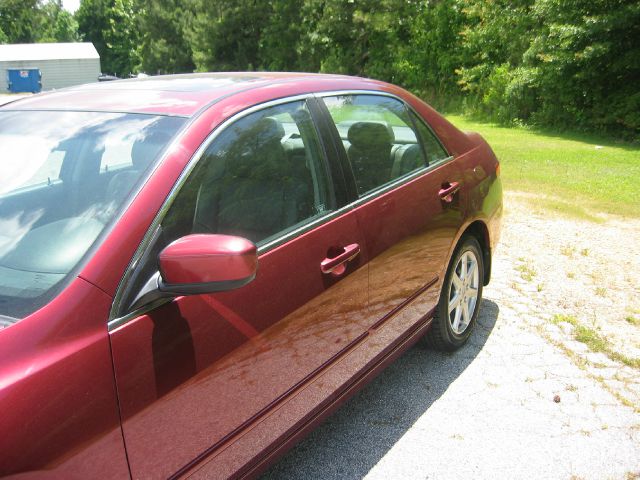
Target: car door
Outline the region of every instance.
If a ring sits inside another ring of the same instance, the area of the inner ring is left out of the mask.
[[[133,477],[167,477],[180,472],[196,460],[227,446],[334,360],[361,337],[364,329],[368,276],[360,248],[363,244],[355,212],[342,210],[335,193],[344,187],[334,181],[334,170],[320,142],[308,103],[304,99],[274,104],[241,114],[216,131],[199,158],[195,158],[158,220],[152,226],[122,284],[117,314],[109,326],[125,443]],[[187,296],[145,305],[137,297],[145,282],[157,272],[157,254],[169,243],[191,233],[222,233],[248,238],[258,245],[259,265],[255,280],[240,289],[206,295]]]
[[[326,113],[335,126],[334,135],[353,186],[352,195],[358,222],[363,232],[370,259],[369,268],[370,322],[377,322],[419,296],[424,306],[421,311],[426,314],[438,301],[440,283],[452,244],[463,223],[463,211],[457,192],[461,185],[461,172],[456,164],[421,118],[400,100],[388,94],[335,94],[323,97]]]

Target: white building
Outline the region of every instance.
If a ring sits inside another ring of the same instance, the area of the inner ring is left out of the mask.
[[[33,44],[18,44],[0,45],[0,93],[8,93],[8,69],[27,69],[38,68],[41,73],[42,90],[56,89],[85,83],[96,82],[101,71],[99,55],[92,43],[37,43]]]

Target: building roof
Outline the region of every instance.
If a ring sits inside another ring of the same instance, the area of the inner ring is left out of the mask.
[[[5,61],[27,61],[50,60],[75,59],[99,59],[99,55],[92,43],[34,43],[32,44],[12,44],[0,45],[0,62]]]

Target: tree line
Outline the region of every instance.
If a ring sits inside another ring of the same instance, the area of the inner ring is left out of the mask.
[[[582,129],[636,138],[640,135],[640,2],[636,0],[103,0],[83,0],[74,16],[62,9],[60,0],[0,0],[0,42],[74,41],[80,39],[93,42],[101,56],[103,72],[122,76],[139,72],[154,74],[200,71],[279,70],[343,73],[376,78],[403,85],[440,108],[456,107],[502,123],[527,123],[559,128]]]

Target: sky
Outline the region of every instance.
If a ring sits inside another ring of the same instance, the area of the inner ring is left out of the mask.
[[[65,9],[73,13],[77,10],[79,6],[80,0],[63,0],[63,5]]]

